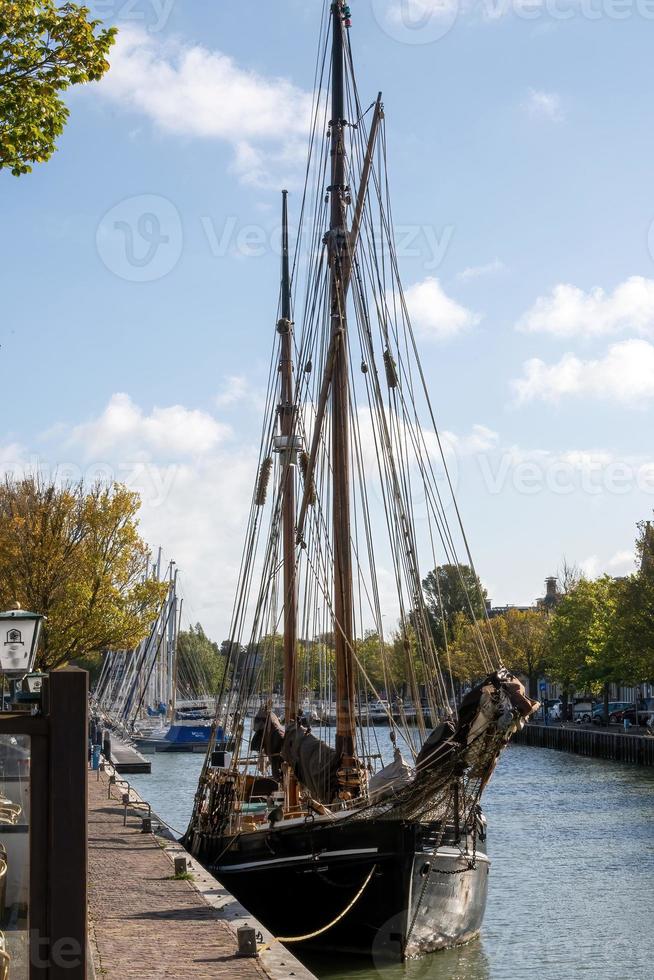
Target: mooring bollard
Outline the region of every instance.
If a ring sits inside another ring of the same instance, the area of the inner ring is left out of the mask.
[[[152,822],[150,817],[144,817],[142,820],[142,831],[140,831],[144,834],[150,834],[152,831]]]
[[[175,875],[178,876],[185,874],[188,870],[188,863],[186,857],[174,857],[174,865]]]
[[[238,955],[242,957],[255,958],[258,954],[257,950],[256,935],[254,928],[247,926],[242,926],[237,929],[238,947]]]

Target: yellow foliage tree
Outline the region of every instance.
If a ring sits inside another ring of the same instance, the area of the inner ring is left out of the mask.
[[[19,479],[7,478],[0,488],[0,602],[5,609],[17,603],[46,617],[37,667],[46,671],[101,650],[132,648],[145,636],[165,594],[168,585],[144,578],[149,552],[138,532],[139,497],[122,486],[84,488],[82,483],[62,486],[34,475]]]

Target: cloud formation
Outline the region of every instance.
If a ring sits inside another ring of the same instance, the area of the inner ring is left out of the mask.
[[[619,332],[630,331],[643,335],[654,334],[654,280],[639,276],[633,276],[618,285],[610,294],[598,287],[586,292],[572,285],[566,284],[556,285],[549,295],[539,297],[534,304],[518,321],[517,330],[529,333],[544,333],[563,338],[574,337],[590,338]]]
[[[230,435],[231,429],[207,413],[178,405],[162,408],[155,407],[148,415],[126,393],[115,393],[98,418],[74,427],[70,435],[69,444],[82,447],[87,459],[107,456],[117,451],[128,455],[136,451],[167,459],[178,456],[192,456],[212,451]]]
[[[525,403],[535,400],[557,402],[566,397],[582,396],[613,401],[628,406],[640,405],[654,397],[654,345],[642,339],[630,339],[610,346],[606,354],[599,358],[584,360],[571,353],[567,353],[557,362],[549,365],[539,358],[533,358],[524,363],[524,375],[511,383],[518,403]]]
[[[271,168],[275,173],[275,180],[280,179],[280,171],[292,170],[304,156],[311,109],[311,95],[283,78],[267,77],[239,65],[227,54],[198,45],[190,45],[132,28],[122,28],[111,56],[111,69],[95,90],[122,108],[142,113],[163,131],[188,137],[223,140],[234,150],[234,170],[244,183],[267,186],[272,179]]]
[[[505,271],[506,267],[502,261],[497,258],[490,262],[482,265],[467,267],[456,275],[458,280],[464,282],[490,275],[493,275]]]
[[[565,116],[560,95],[555,92],[550,92],[533,89],[529,90],[524,106],[530,116],[537,119],[543,119],[552,122],[561,122]]]
[[[446,295],[437,278],[429,277],[408,288],[405,292],[407,307],[417,337],[424,341],[448,339],[480,323],[481,316],[473,312]]]

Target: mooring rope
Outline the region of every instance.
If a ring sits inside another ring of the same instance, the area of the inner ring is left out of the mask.
[[[300,942],[315,938],[323,934],[332,928],[347,915],[356,904],[362,896],[371,880],[377,868],[375,864],[369,873],[360,889],[344,910],[334,919],[327,925],[311,933],[295,937],[275,937],[271,942],[289,943],[293,943]],[[262,951],[270,948],[271,943],[268,943],[258,948]]]

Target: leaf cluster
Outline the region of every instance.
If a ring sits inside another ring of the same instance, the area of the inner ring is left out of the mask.
[[[100,21],[90,19],[90,8],[73,3],[58,4],[53,0],[0,0],[0,170],[7,167],[16,176],[32,171],[32,164],[49,160],[69,117],[69,110],[61,95],[72,86],[99,80],[109,68],[108,55],[116,35],[115,28],[103,29]]]

